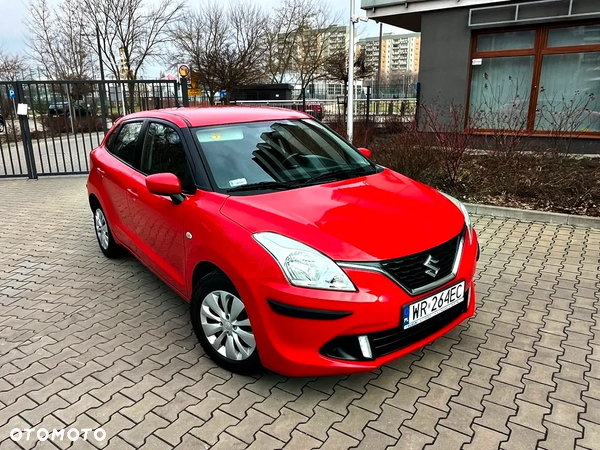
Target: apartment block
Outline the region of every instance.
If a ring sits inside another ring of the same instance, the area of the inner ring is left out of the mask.
[[[382,36],[381,51],[381,73],[382,77],[392,77],[398,75],[410,73],[415,74],[419,72],[420,56],[420,33],[404,34],[397,34],[387,33]],[[380,52],[379,54],[379,36],[361,38],[358,42],[358,51],[365,51],[367,65],[377,68],[379,65]]]

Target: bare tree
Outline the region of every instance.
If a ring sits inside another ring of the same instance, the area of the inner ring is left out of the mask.
[[[342,50],[331,54],[325,61],[323,69],[324,74],[323,78],[334,81],[343,83],[345,87],[345,91],[347,93],[349,77],[349,55],[347,50]],[[356,55],[354,66],[354,75],[355,79],[363,79],[371,77],[377,69],[367,64],[365,51],[363,50]]]
[[[266,16],[260,8],[247,2],[233,2],[228,8],[219,3],[202,4],[196,10],[190,11],[172,30],[172,40],[178,60],[174,64],[178,62],[190,62],[193,76],[206,92],[212,105],[216,93],[221,90],[231,91],[241,86],[257,82],[264,78],[264,63],[266,51]]]
[[[25,67],[25,62],[23,58],[16,54],[12,54],[8,52],[2,47],[0,45],[0,80],[16,80],[18,76],[23,70]]]
[[[27,29],[27,42],[30,58],[44,71],[44,75],[51,79],[87,79],[92,69],[92,61],[86,45],[86,31],[83,25],[84,21],[83,10],[77,0],[63,0],[54,9],[50,7],[47,0],[36,0],[29,5],[29,14],[25,22]]]
[[[84,0],[79,4],[84,12],[89,47],[96,50],[96,30],[99,34],[102,57],[111,75],[116,79],[123,79],[134,80],[140,76],[145,64],[151,61],[158,61],[163,56],[170,38],[169,25],[181,19],[185,8],[185,3],[180,0],[163,0],[155,6],[149,6],[145,0]]]
[[[133,81],[140,77],[145,66],[152,61],[158,61],[164,56],[170,37],[169,28],[170,24],[181,19],[185,9],[185,4],[183,0],[162,0],[159,4],[153,5],[145,0],[81,0],[80,6],[84,12],[85,26],[87,33],[88,47],[100,53],[108,71],[115,79],[129,80],[129,108],[133,110],[135,94],[135,85]],[[101,48],[97,49],[96,35],[98,34]]]
[[[334,24],[336,20],[329,6],[324,4],[321,0],[283,0],[281,6],[275,10],[271,19],[267,38],[269,51],[267,69],[272,82],[281,83],[287,80],[299,84],[303,90],[312,82],[321,75],[328,53],[329,39],[335,29]]]

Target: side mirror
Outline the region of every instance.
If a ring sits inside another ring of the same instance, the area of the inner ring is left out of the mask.
[[[153,194],[165,196],[170,195],[180,195],[182,191],[181,184],[177,176],[171,173],[157,173],[159,174],[148,175],[145,181],[148,191]]]
[[[364,156],[368,158],[370,158],[372,153],[369,149],[363,148],[358,148],[358,151]]]

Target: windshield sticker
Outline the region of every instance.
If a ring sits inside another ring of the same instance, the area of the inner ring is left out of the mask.
[[[245,185],[247,184],[247,180],[244,178],[240,178],[238,179],[230,180],[229,183],[231,187],[235,187]]]
[[[215,129],[209,130],[200,130],[196,132],[199,143],[219,142],[230,141],[235,141],[242,140],[244,137],[243,131],[240,127],[236,127],[232,128],[228,127],[228,128]]]

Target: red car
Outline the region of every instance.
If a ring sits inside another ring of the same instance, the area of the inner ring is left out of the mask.
[[[370,161],[367,149],[357,149],[315,119],[301,112],[268,108],[214,107],[194,109],[172,109],[131,114],[119,120],[91,156],[91,168],[87,186],[100,249],[109,257],[118,256],[124,247],[191,304],[191,321],[204,351],[225,369],[247,374],[262,366],[292,377],[370,371],[439,337],[475,313],[474,273],[479,253],[478,239],[463,205],[455,199]]]

